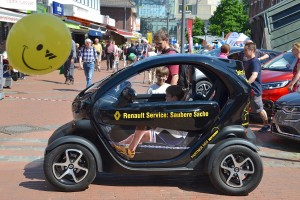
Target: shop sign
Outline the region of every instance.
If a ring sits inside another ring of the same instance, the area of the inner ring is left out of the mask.
[[[61,4],[57,2],[54,1],[52,2],[53,14],[61,16],[65,15],[64,14],[64,8],[63,4]]]
[[[1,6],[2,8],[6,8],[22,10],[27,10],[36,11],[37,7],[37,3],[36,0],[1,0]]]

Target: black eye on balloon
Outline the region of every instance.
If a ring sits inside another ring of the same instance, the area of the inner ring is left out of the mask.
[[[43,45],[41,44],[40,44],[35,48],[39,51],[43,49]]]

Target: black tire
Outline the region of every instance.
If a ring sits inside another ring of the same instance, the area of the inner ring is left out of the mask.
[[[263,167],[262,162],[258,154],[252,150],[244,146],[238,145],[234,145],[225,148],[220,151],[213,153],[212,158],[216,158],[213,162],[213,167],[209,176],[212,183],[218,190],[225,194],[230,195],[246,195],[255,189],[259,184],[262,178],[263,174]],[[250,173],[245,173],[247,171]],[[236,163],[232,162],[235,161]]]
[[[206,96],[210,90],[212,86],[212,85],[209,81],[205,80],[201,80],[197,82],[196,85],[196,94],[198,95],[202,95],[200,96],[206,97]]]
[[[57,147],[45,155],[44,162],[44,171],[46,179],[54,186],[60,190],[69,192],[76,191],[81,191],[86,189],[91,182],[95,179],[96,175],[96,164],[95,159],[91,152],[86,148],[81,145],[77,144],[64,144]]]

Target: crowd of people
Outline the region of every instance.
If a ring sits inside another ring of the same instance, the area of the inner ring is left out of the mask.
[[[86,38],[84,45],[80,46],[79,44],[72,41],[72,47],[70,55],[66,61],[63,65],[61,69],[61,73],[65,75],[65,84],[74,84],[74,63],[78,63],[79,69],[83,70],[87,80],[86,86],[91,85],[93,76],[95,71],[101,72],[102,68],[105,68],[105,66],[101,66],[102,60],[106,58],[106,71],[110,71],[114,73],[119,70],[120,66],[120,60],[123,60],[123,68],[135,62],[148,57],[153,56],[158,54],[157,50],[154,45],[150,45],[147,41],[143,40],[138,40],[135,42],[130,43],[126,42],[125,44],[120,45],[116,45],[115,41],[111,40],[105,41],[106,44],[104,45],[100,43],[99,38],[95,38],[93,43],[92,39]],[[151,74],[149,77],[149,84],[153,83],[155,75]]]

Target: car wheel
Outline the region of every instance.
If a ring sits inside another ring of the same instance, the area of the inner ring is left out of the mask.
[[[53,185],[58,188],[62,191],[80,191],[86,189],[91,182],[95,179],[96,175],[96,164],[94,156],[92,155],[90,151],[81,145],[77,144],[66,144],[59,146],[45,155],[44,162],[44,172],[47,180]]]
[[[202,81],[198,81],[196,85],[196,94],[198,95],[202,95],[200,96],[206,97],[206,96],[211,88],[212,86],[212,85],[209,81],[205,80],[200,80]]]
[[[212,183],[217,189],[226,194],[231,195],[246,195],[255,189],[259,184],[262,178],[263,173],[263,169],[262,162],[258,154],[247,147],[238,145],[233,145],[235,146],[230,146],[223,149],[219,152],[214,152],[215,156],[213,155],[212,157],[216,158],[213,162],[213,167],[210,176],[209,176]]]

